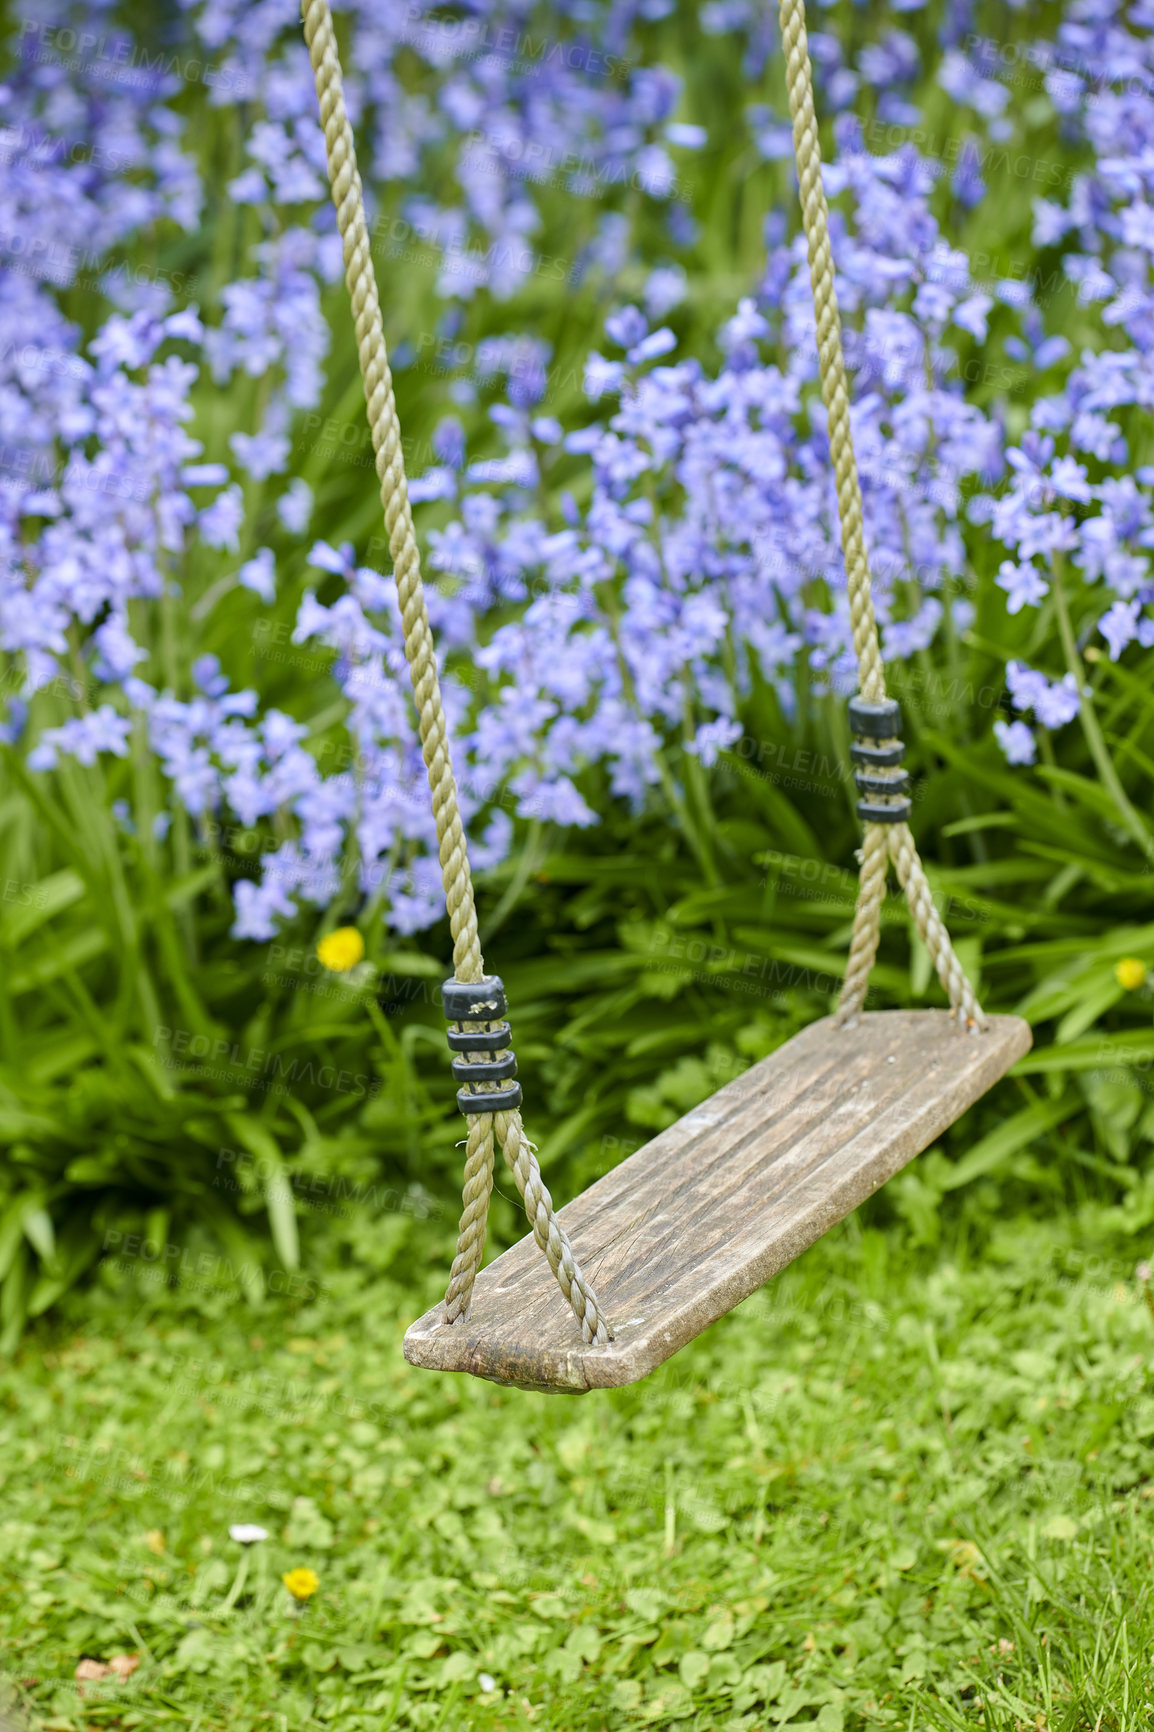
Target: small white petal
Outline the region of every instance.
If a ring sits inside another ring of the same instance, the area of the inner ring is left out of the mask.
[[[244,1545],[248,1545],[266,1540],[269,1536],[267,1530],[257,1524],[234,1524],[229,1527],[229,1536],[234,1542]]]
[[[496,1681],[490,1674],[482,1672],[478,1676],[478,1682],[483,1692],[490,1692],[496,1689]]]

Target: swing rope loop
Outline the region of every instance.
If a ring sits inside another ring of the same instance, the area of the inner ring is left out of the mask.
[[[442,878],[452,938],[455,981],[466,986],[485,981],[473,888],[409,500],[398,421],[351,127],[347,116],[333,21],[328,0],[302,0],[302,19],[313,72],[340,235],[376,467],[397,588],[421,742],[431,792]],[[473,1079],[468,1091],[466,1159],[458,1243],[446,1299],[447,1321],[464,1321],[482,1258],[494,1167],[494,1139],[499,1142],[517,1184],[532,1232],[579,1324],[584,1341],[605,1344],[612,1336],[593,1290],[584,1279],[523,1130],[519,1107],[505,1105],[511,1094],[500,1082]],[[493,1033],[490,1020],[466,1019],[458,1023],[459,1033]],[[496,1088],[502,1104],[479,1110],[477,1103]]]
[[[851,628],[858,663],[860,693],[850,717],[856,737],[855,763],[871,764],[860,751],[872,737],[858,725],[875,706],[892,707],[897,725],[891,736],[872,736],[873,742],[890,749],[884,764],[874,757],[872,767],[857,771],[859,791],[872,797],[858,803],[865,825],[860,858],[860,879],[849,957],[836,1017],[844,1026],[862,1010],[878,943],[888,861],[892,860],[918,932],[956,1015],[966,1026],[984,1028],[987,1021],[956,955],[938,911],[909,827],[905,773],[900,768],[900,721],[895,704],[887,698],[864,539],[862,498],[850,424],[849,398],[843,352],[806,29],[804,0],[780,0],[780,19],[800,197],[814,303],[821,392],[826,409],[848,590]]]

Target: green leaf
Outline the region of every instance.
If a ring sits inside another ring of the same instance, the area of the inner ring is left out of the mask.
[[[0,1108],[0,1143],[15,1143],[27,1138],[50,1140],[72,1140],[67,1126],[59,1120],[40,1113],[13,1108]]]
[[[84,1155],[71,1160],[65,1169],[65,1177],[70,1184],[87,1187],[115,1184],[120,1165],[116,1152],[109,1150],[101,1154]]]
[[[14,997],[29,991],[41,989],[65,975],[72,973],[105,953],[109,947],[108,933],[100,927],[90,926],[68,938],[21,967],[13,969],[7,980],[7,990]]]
[[[49,1262],[54,1258],[56,1249],[55,1234],[51,1217],[42,1206],[31,1206],[24,1211],[23,1228],[26,1237],[43,1261]]]
[[[1057,1100],[1039,1100],[1022,1109],[976,1143],[964,1157],[938,1180],[942,1191],[955,1190],[994,1170],[1011,1155],[1069,1115],[1072,1109],[1064,1096]]]
[[[127,1055],[159,1098],[166,1101],[173,1101],[177,1099],[178,1092],[164,1065],[160,1061],[155,1049],[132,1043],[127,1046]]]
[[[786,1681],[787,1669],[783,1661],[776,1660],[767,1664],[759,1664],[750,1668],[746,1675],[746,1680],[757,1692],[759,1697],[768,1705],[777,1700]]]
[[[363,1672],[379,1659],[379,1651],[369,1643],[349,1643],[341,1646],[338,1652],[339,1662],[344,1669],[350,1672]]]
[[[258,1169],[264,1182],[266,1206],[273,1240],[284,1269],[299,1268],[299,1243],[294,1195],[278,1145],[266,1128],[253,1118],[238,1114],[230,1114],[227,1119],[228,1126],[237,1140],[259,1163]]]
[[[258,1308],[265,1297],[265,1277],[255,1247],[233,1216],[223,1210],[208,1210],[208,1215],[233,1264],[236,1278],[250,1304]]]
[[[300,1551],[327,1550],[333,1548],[335,1535],[333,1525],[318,1507],[314,1499],[302,1495],[294,1498],[290,1518],[285,1530],[285,1540],[292,1547]]]
[[[1053,1072],[1094,1070],[1099,1068],[1137,1066],[1148,1068],[1154,1056],[1154,1029],[1136,1029],[1110,1034],[1103,1034],[1091,1040],[1033,1050],[1017,1061],[1009,1074],[1014,1077]]]
[[[1080,1036],[1124,996],[1124,990],[1112,975],[1085,990],[1081,1002],[1074,1004],[1063,1018],[1055,1031],[1055,1042],[1059,1045],[1069,1044]]]
[[[64,868],[33,885],[18,885],[19,898],[12,902],[5,902],[0,913],[0,942],[14,949],[47,921],[82,898],[87,890],[84,882],[74,870]]]
[[[724,1616],[709,1624],[706,1629],[702,1638],[702,1648],[712,1652],[718,1652],[726,1650],[732,1645],[735,1627],[732,1617]]]
[[[212,887],[218,878],[218,868],[214,863],[200,868],[166,887],[164,895],[164,902],[172,911],[177,911],[191,904],[206,890]]]
[[[668,1602],[668,1596],[661,1591],[651,1588],[632,1588],[627,1591],[624,1597],[628,1609],[648,1622],[656,1622],[660,1619],[664,1609]]]
[[[21,1237],[0,1291],[0,1353],[7,1354],[13,1351],[23,1330],[27,1315],[28,1298],[31,1282],[32,1261],[25,1241]]]
[[[798,810],[767,774],[759,773],[734,752],[727,750],[719,754],[719,759],[739,776],[743,793],[764,813],[774,833],[789,850],[810,860],[821,859],[822,849],[814,832]]]
[[[25,1191],[12,1201],[0,1221],[0,1280],[5,1280],[24,1241],[24,1221],[28,1211],[39,1206],[40,1200],[38,1194]]]
[[[24,1062],[24,1073],[30,1083],[39,1085],[48,1084],[63,1073],[71,1074],[80,1070],[99,1050],[98,1044],[88,1031],[77,1027],[67,1027],[53,1035],[38,1035],[33,1054]]]
[[[592,1624],[584,1623],[575,1626],[570,1632],[564,1644],[567,1650],[578,1655],[581,1659],[590,1664],[595,1663],[600,1655],[602,1643],[597,1630]]]
[[[691,1691],[700,1687],[708,1676],[711,1662],[709,1654],[695,1650],[690,1650],[681,1657],[678,1670],[682,1681]]]
[[[65,1292],[71,1287],[99,1256],[103,1247],[102,1234],[88,1219],[76,1218],[67,1224],[58,1241],[55,1269],[41,1273],[32,1289],[28,1304],[28,1316],[33,1317],[41,1315]]]
[[[1110,793],[1099,783],[1062,767],[1041,764],[1036,768],[1039,778],[1062,790],[1090,813],[1116,826],[1119,821],[1118,807]]]

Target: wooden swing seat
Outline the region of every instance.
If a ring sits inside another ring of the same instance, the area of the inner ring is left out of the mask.
[[[581,1266],[607,1307],[615,1338],[605,1347],[586,1344],[532,1235],[524,1238],[479,1273],[467,1319],[449,1326],[440,1303],[415,1322],[404,1335],[404,1358],[417,1367],[460,1372],[532,1390],[581,1392],[639,1381],[782,1269],[928,1146],[1031,1047],[1031,1029],[1017,1016],[992,1016],[983,1034],[968,1034],[947,1011],[891,1011],[864,1015],[850,1028],[838,1029],[830,1017],[810,1026],[648,1143],[559,1212]]]

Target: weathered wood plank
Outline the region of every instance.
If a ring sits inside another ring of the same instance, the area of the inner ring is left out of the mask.
[[[415,1366],[463,1372],[522,1387],[574,1391],[622,1385],[642,1378],[805,1250],[929,1144],[1031,1047],[1030,1030],[1019,1017],[994,1017],[984,1034],[966,1034],[945,1011],[867,1013],[852,1029],[838,1030],[830,1018],[812,1025],[662,1133],[560,1211],[576,1253],[614,1325],[614,1339],[606,1348],[586,1345],[541,1253],[529,1235],[481,1271],[467,1320],[449,1326],[439,1304],[412,1325],[404,1339],[405,1358]]]

